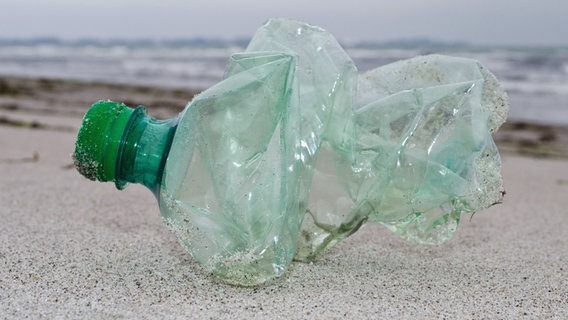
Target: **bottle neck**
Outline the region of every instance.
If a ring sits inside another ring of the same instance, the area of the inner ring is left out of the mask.
[[[177,126],[178,118],[176,117],[166,120],[157,120],[148,116],[145,107],[138,107],[132,113],[123,132],[116,158],[115,167],[115,184],[118,189],[124,189],[128,183],[137,183],[145,185],[148,188],[156,195],[158,194],[162,180],[163,172],[165,164]]]

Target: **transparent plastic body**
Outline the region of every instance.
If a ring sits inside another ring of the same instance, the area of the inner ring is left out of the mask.
[[[501,201],[504,192],[500,169],[500,157],[491,135],[506,119],[508,105],[507,96],[493,76],[474,60],[432,55],[398,62],[367,72],[359,77],[357,102],[353,106],[352,139],[337,139],[332,135],[326,137],[330,147],[323,145],[316,165],[308,209],[302,228],[298,251],[298,259],[312,259],[340,240],[354,232],[367,221],[379,222],[405,239],[427,244],[438,244],[450,239],[457,227],[462,213],[479,211]]]
[[[209,271],[228,282],[241,285],[251,285],[264,282],[282,274],[294,256],[297,236],[303,213],[298,209],[299,195],[299,170],[297,137],[299,118],[291,112],[295,65],[295,56],[279,53],[251,54],[234,55],[225,80],[194,99],[180,119],[165,169],[159,200],[164,219],[192,255]]]
[[[178,117],[163,122],[148,118],[143,108],[128,111],[123,104],[105,110],[106,101],[93,110],[93,119],[86,119],[76,150],[78,169],[89,178],[115,182],[119,189],[132,182],[145,184],[156,196],[165,222],[192,256],[208,271],[229,283],[248,286],[260,284],[282,275],[293,259],[312,260],[369,221],[378,222],[406,239],[424,243],[440,243],[449,239],[455,231],[462,213],[479,211],[501,200],[503,193],[499,154],[490,135],[506,120],[508,98],[493,75],[474,60],[435,55],[415,58],[381,67],[358,76],[355,65],[334,38],[323,29],[299,22],[274,18],[258,29],[245,52],[231,56],[223,81],[195,97]],[[101,128],[112,133],[101,138],[95,135]],[[107,151],[116,156],[99,160]],[[116,123],[108,123],[100,117],[110,117]]]

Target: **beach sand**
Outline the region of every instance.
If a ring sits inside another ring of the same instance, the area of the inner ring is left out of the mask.
[[[405,242],[379,225],[370,223],[313,263],[294,263],[283,277],[264,286],[251,288],[229,286],[206,274],[180,245],[161,220],[156,202],[151,193],[142,186],[132,185],[119,193],[111,183],[92,183],[74,171],[70,157],[83,114],[94,101],[107,98],[126,102],[131,105],[146,104],[153,116],[167,118],[177,113],[196,92],[66,81],[0,78],[0,318],[12,319],[23,318],[201,318],[315,319],[326,318],[419,318],[564,319],[568,313],[568,133],[567,128],[521,123],[508,123],[496,137],[501,150],[506,191],[504,202],[474,215],[464,215],[454,239],[440,246],[426,246]]]

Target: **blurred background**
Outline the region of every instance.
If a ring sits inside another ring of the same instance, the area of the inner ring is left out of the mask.
[[[443,0],[422,1],[418,0],[385,1],[369,0],[334,1],[328,0],[294,0],[282,1],[244,0],[240,1],[210,0],[201,2],[180,0],[103,0],[84,2],[69,0],[2,0],[0,7],[0,77],[8,77],[76,80],[170,88],[202,90],[218,82],[222,77],[226,61],[231,54],[243,50],[258,27],[271,17],[286,17],[304,21],[323,27],[336,36],[362,72],[398,60],[429,53],[440,53],[473,58],[480,61],[500,79],[511,98],[510,119],[542,124],[568,125],[568,19],[564,18],[568,10],[568,2],[561,0],[518,1],[500,0],[457,1]]]

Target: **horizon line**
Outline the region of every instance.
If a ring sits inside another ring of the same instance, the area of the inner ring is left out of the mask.
[[[159,39],[151,37],[111,37],[102,38],[92,37],[82,37],[74,39],[67,39],[56,36],[30,36],[28,37],[0,37],[0,45],[4,46],[9,45],[18,45],[29,46],[46,44],[57,45],[80,46],[88,45],[109,46],[123,45],[134,46],[199,46],[218,47],[237,46],[246,47],[252,38],[248,37],[241,37],[227,38],[204,36],[165,38]],[[400,48],[404,49],[427,48],[542,48],[568,48],[568,44],[564,45],[528,44],[480,44],[463,41],[456,41],[440,40],[428,37],[403,37],[387,40],[352,40],[338,39],[339,44],[347,48]]]

